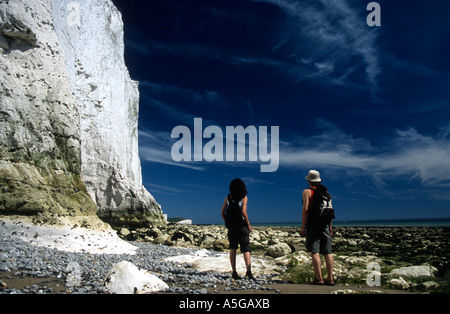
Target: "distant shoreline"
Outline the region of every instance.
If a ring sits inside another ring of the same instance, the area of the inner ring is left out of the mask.
[[[402,219],[380,220],[349,220],[333,221],[333,226],[338,227],[446,227],[450,228],[450,218],[426,218],[422,219]],[[256,227],[301,227],[301,221],[296,222],[274,222],[254,223],[250,223]],[[221,225],[219,224],[194,224],[195,225]]]

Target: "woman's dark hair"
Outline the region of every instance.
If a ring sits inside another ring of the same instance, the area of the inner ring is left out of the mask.
[[[230,193],[233,200],[238,201],[242,200],[247,194],[247,189],[244,182],[240,179],[237,178],[237,179],[232,180],[229,187]]]

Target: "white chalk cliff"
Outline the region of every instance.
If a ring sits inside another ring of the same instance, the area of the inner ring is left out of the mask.
[[[101,219],[114,224],[163,224],[161,208],[147,190],[143,187],[140,161],[138,153],[138,123],[139,101],[138,83],[131,80],[124,61],[124,37],[121,15],[110,0],[13,0],[0,2],[0,196],[0,213],[19,214],[83,215],[92,211],[92,200]]]

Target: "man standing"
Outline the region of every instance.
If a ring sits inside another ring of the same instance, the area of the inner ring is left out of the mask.
[[[317,219],[311,215],[311,210],[314,200],[314,192],[320,192],[329,195],[328,190],[321,183],[320,172],[311,169],[305,179],[309,183],[310,187],[304,190],[302,196],[303,201],[302,214],[302,224],[301,235],[306,237],[306,248],[308,252],[311,252],[313,265],[316,278],[311,284],[324,285],[334,285],[333,274],[332,240],[332,226],[331,221],[327,222],[323,222],[323,220]],[[323,254],[326,263],[327,273],[327,279],[324,281],[322,276],[320,254]]]

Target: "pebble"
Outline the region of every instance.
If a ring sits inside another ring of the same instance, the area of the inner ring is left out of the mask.
[[[31,245],[15,237],[4,236],[0,238],[0,271],[13,272],[21,277],[31,276],[42,278],[56,278],[70,282],[75,282],[74,286],[67,286],[65,290],[66,294],[101,294],[105,293],[103,281],[114,264],[125,260],[134,264],[138,267],[150,271],[169,285],[169,292],[175,293],[204,294],[208,293],[206,287],[221,285],[235,289],[246,289],[265,290],[264,284],[276,283],[270,280],[270,276],[265,276],[255,281],[245,280],[232,280],[230,274],[216,273],[212,272],[204,273],[192,268],[187,264],[178,264],[161,261],[165,258],[180,255],[193,254],[197,250],[130,241],[130,243],[138,247],[136,254],[95,254],[66,252],[48,248]],[[0,294],[50,294],[55,292],[51,287],[34,285],[20,290],[8,286],[8,279],[3,279]],[[69,278],[80,278],[80,280],[66,280]]]

